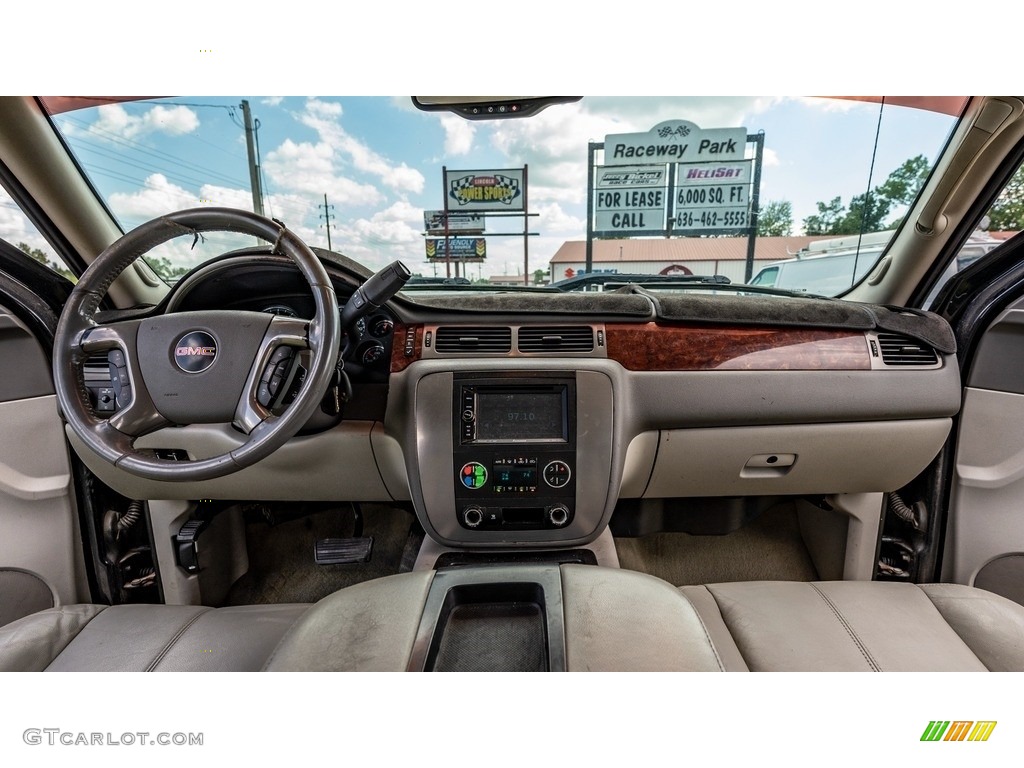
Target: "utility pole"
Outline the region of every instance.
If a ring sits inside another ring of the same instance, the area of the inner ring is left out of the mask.
[[[318,208],[323,208],[325,212],[319,216],[325,220],[325,224],[320,226],[326,227],[327,233],[328,250],[332,250],[331,237],[331,219],[333,217],[330,211],[335,207],[328,204],[327,195],[324,193],[324,201],[323,205],[318,205]]]
[[[262,187],[261,186],[259,168],[257,161],[255,149],[253,122],[248,101],[244,99],[240,105],[242,110],[246,139],[250,177],[254,210],[259,215],[264,215]]]

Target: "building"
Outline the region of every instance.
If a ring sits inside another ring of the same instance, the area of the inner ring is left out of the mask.
[[[748,241],[747,237],[716,237],[712,238],[661,238],[594,240],[592,271],[616,272],[640,274],[674,274],[723,275],[734,282],[744,282]],[[765,264],[790,258],[813,241],[821,240],[823,236],[758,237],[755,242],[755,261],[752,274],[756,274]],[[551,279],[558,280],[585,273],[586,241],[566,241],[550,259]]]

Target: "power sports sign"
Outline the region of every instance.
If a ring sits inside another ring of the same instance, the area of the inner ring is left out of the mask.
[[[445,169],[444,180],[447,200],[446,207],[447,211],[470,212],[524,212],[525,196],[524,169],[457,171]]]
[[[753,184],[752,161],[745,159],[748,137],[747,128],[702,129],[692,122],[674,120],[660,123],[647,132],[608,135],[603,145],[604,165],[593,167],[591,195],[593,236],[698,234],[742,234],[750,228],[750,204]]]

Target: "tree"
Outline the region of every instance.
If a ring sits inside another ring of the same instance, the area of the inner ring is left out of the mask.
[[[993,231],[1019,231],[1024,228],[1024,166],[1020,167],[1010,179],[993,204],[988,213],[990,221],[989,229]]]
[[[792,234],[793,221],[792,216],[792,205],[790,201],[781,200],[767,202],[758,213],[757,236],[788,236]]]
[[[884,199],[888,200],[894,205],[910,205],[916,197],[927,178],[930,168],[930,163],[924,155],[919,155],[905,161],[901,166],[891,173],[884,183],[875,189]]]
[[[26,254],[35,261],[43,265],[73,282],[76,282],[76,277],[62,264],[54,259],[51,259],[47,253],[40,249],[34,248],[23,242],[19,242],[16,247]]]
[[[183,266],[174,266],[168,257],[147,257],[146,261],[153,270],[164,280],[171,283],[175,282],[188,272],[188,268]]]
[[[814,235],[835,234],[838,223],[844,219],[846,212],[839,195],[828,203],[817,202],[818,214],[805,218],[803,224],[807,235]]]
[[[804,229],[808,235],[839,235],[878,231],[898,226],[902,217],[886,225],[886,220],[895,208],[908,205],[915,199],[929,172],[930,165],[925,155],[919,155],[905,161],[887,177],[883,183],[864,193],[852,197],[848,206],[844,205],[840,197],[835,197],[828,203],[817,202],[818,213],[804,219]]]
[[[837,223],[834,234],[856,234],[862,232],[873,232],[880,231],[886,228],[885,220],[892,207],[891,201],[878,194],[880,188],[876,188],[874,191],[852,197],[847,213]]]
[[[536,269],[533,274],[533,285],[542,285],[544,281],[547,276],[547,272],[542,269]]]

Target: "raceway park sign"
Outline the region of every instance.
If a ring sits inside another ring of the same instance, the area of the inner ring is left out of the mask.
[[[718,128],[705,130],[688,121],[673,120],[660,123],[646,133],[607,135],[604,145],[604,166],[594,167],[593,208],[593,231],[602,235],[627,232],[633,235],[712,232],[737,234],[750,226],[750,204],[753,180],[752,161],[745,159],[748,132],[746,128]]]
[[[492,211],[524,211],[524,192],[525,188],[524,169],[519,169],[468,171],[454,171],[446,169],[444,173],[448,210],[485,212]]]
[[[604,166],[664,163],[691,163],[715,161],[744,160],[747,132],[746,128],[728,128],[702,129],[692,122],[680,120],[671,120],[660,123],[645,133],[611,134],[606,136],[604,147]]]

